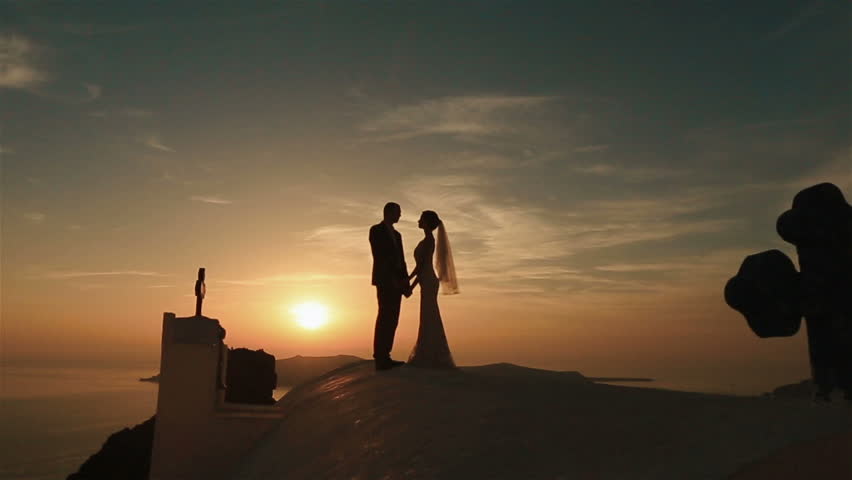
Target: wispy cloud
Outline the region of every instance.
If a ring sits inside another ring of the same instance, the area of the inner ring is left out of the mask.
[[[580,166],[574,168],[575,171],[581,173],[599,175],[609,175],[615,172],[616,168],[614,166],[606,164],[592,164],[594,165]]]
[[[306,242],[316,245],[324,251],[328,252],[332,252],[344,257],[353,258],[362,258],[369,255],[369,245],[366,243],[367,239],[367,230],[369,223],[365,222],[365,224],[355,225],[330,225],[319,227],[308,234],[305,239]]]
[[[102,94],[102,86],[94,84],[84,83],[84,86],[89,96],[82,101],[93,101],[99,98]]]
[[[127,107],[129,108],[125,108],[114,110],[101,110],[93,111],[88,114],[89,116],[99,118],[120,117],[124,117],[132,119],[138,119],[149,118],[154,115],[154,111],[138,108]]]
[[[232,204],[233,202],[229,200],[216,196],[207,196],[195,195],[190,197],[190,200],[204,203],[213,204],[218,204],[222,205],[227,204]]]
[[[143,24],[131,25],[109,24],[74,23],[64,23],[61,27],[63,31],[76,35],[87,36],[91,36],[129,32],[139,30],[146,26]]]
[[[515,159],[507,155],[472,151],[464,151],[447,155],[445,161],[447,167],[455,169],[500,169],[513,168],[522,165],[525,160],[523,157]]]
[[[71,286],[82,291],[97,290],[107,288],[107,284],[95,283],[76,283]]]
[[[217,280],[212,283],[239,286],[262,286],[287,283],[325,282],[330,281],[353,280],[362,280],[370,277],[365,274],[339,274],[308,272],[290,273],[261,277],[253,279],[233,280]]]
[[[459,137],[472,136],[485,136],[510,132],[514,129],[508,116],[555,101],[559,97],[547,96],[469,96],[449,97],[426,101],[413,105],[406,105],[388,109],[372,120],[363,125],[362,129],[373,136],[371,140],[386,141],[395,141],[430,135],[446,135]]]
[[[619,280],[644,279],[670,294],[690,290],[706,290],[707,285],[716,285],[719,289],[729,277],[734,274],[745,257],[754,253],[754,249],[738,247],[715,247],[702,252],[689,255],[673,255],[662,251],[657,254],[656,262],[636,262],[610,263],[594,266],[593,270],[602,273],[608,278]]]
[[[690,172],[684,169],[678,169],[659,167],[635,167],[623,166],[606,163],[597,163],[595,164],[585,165],[574,167],[574,171],[583,174],[601,176],[606,176],[619,177],[628,181],[643,181],[660,179],[688,175]]]
[[[599,266],[595,267],[595,270],[610,272],[628,273],[635,272],[663,272],[677,270],[686,270],[693,269],[696,265],[688,263],[641,263],[637,264],[616,264]]]
[[[795,179],[790,183],[790,187],[794,189],[802,189],[820,183],[827,182],[834,183],[846,193],[848,201],[852,201],[852,146],[830,155],[827,160],[820,162],[815,162],[815,165],[799,177]]]
[[[192,186],[196,186],[204,182],[200,180],[189,179],[180,177],[168,170],[163,172],[159,179],[159,180],[173,184],[177,185]],[[213,181],[208,181],[207,184],[219,184],[224,183],[220,180]]]
[[[46,272],[38,277],[42,278],[58,280],[82,278],[112,276],[128,276],[151,277],[166,277],[171,275],[150,271],[126,270],[119,270],[115,271],[56,271]]]
[[[175,152],[175,150],[168,146],[163,143],[158,135],[150,135],[144,139],[144,144],[149,147],[158,150],[166,152]]]
[[[132,118],[147,118],[153,116],[153,112],[150,110],[138,108],[133,108],[131,107],[118,110],[118,113],[127,117]]]
[[[589,153],[605,151],[611,147],[609,145],[601,144],[596,145],[591,145],[576,147],[573,150],[574,152],[579,153]]]
[[[456,170],[470,170],[480,172],[491,170],[500,170],[537,167],[568,156],[564,151],[556,150],[539,151],[532,148],[523,148],[519,146],[512,146],[501,152],[487,151],[467,150],[446,154],[440,163],[448,168]]]
[[[798,29],[814,17],[824,12],[825,2],[822,0],[817,0],[809,3],[802,8],[795,16],[766,35],[761,42],[771,42],[779,40],[785,37]]]
[[[413,248],[408,235],[415,233],[414,223],[420,210],[429,209],[437,211],[444,221],[452,242],[460,277],[484,288],[488,285],[498,288],[505,282],[542,292],[566,285],[576,289],[634,291],[657,289],[660,285],[638,280],[613,277],[617,270],[639,269],[660,271],[662,264],[687,264],[688,260],[656,260],[637,266],[629,266],[624,262],[604,264],[602,268],[580,267],[610,247],[646,248],[638,245],[664,241],[686,235],[722,233],[741,226],[741,219],[715,216],[711,213],[742,192],[731,188],[683,188],[664,194],[657,192],[635,193],[616,199],[599,200],[593,199],[575,203],[571,208],[555,209],[505,197],[498,181],[474,175],[416,176],[403,181],[387,194],[401,199],[404,211],[399,229],[406,237],[407,257]],[[346,266],[353,269],[369,260],[369,248],[366,238],[367,221],[359,219],[359,224],[334,224],[315,229],[305,240],[315,248],[351,262]],[[737,187],[746,192],[748,186]]]
[[[28,212],[23,214],[23,217],[27,220],[35,224],[39,224],[43,223],[46,218],[46,214],[39,212]]]
[[[26,38],[16,35],[6,35],[0,34],[0,88],[21,89],[27,89],[38,86],[47,80],[48,76],[36,63],[37,46]]]

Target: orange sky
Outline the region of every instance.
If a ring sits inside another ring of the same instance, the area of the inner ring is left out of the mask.
[[[196,268],[208,268],[206,313],[223,321],[229,345],[264,349],[278,356],[349,354],[369,357],[376,306],[366,234],[388,200],[401,204],[404,243],[411,267],[420,210],[437,210],[452,240],[462,294],[440,299],[450,344],[460,365],[505,362],[600,375],[633,375],[753,389],[808,376],[804,336],[760,341],[722,300],[723,287],[746,255],[777,247],[794,256],[775,232],[775,220],[801,188],[829,180],[851,195],[848,14],[843,5],[826,2],[804,12],[785,4],[765,7],[689,3],[680,10],[651,6],[640,17],[629,9],[619,14],[593,3],[508,4],[485,10],[476,2],[451,8],[429,2],[388,4],[367,13],[355,4],[211,4],[205,9],[180,2],[151,6],[15,2],[0,29],[0,352],[5,363],[148,365],[156,369],[162,313],[192,314]],[[289,309],[309,299],[329,306],[330,323],[315,332],[296,327]],[[394,356],[406,358],[417,328],[417,295],[405,301]]]

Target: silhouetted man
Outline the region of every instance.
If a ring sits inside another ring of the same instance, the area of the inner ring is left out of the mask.
[[[377,287],[378,313],[375,326],[373,354],[376,370],[386,370],[400,365],[405,362],[392,360],[390,356],[399,319],[402,294],[407,297],[411,295],[401,236],[392,226],[399,221],[401,209],[397,203],[389,202],[383,208],[383,221],[371,227],[369,237],[373,259],[372,284]]]

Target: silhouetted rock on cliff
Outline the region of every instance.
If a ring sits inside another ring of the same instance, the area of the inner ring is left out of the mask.
[[[364,361],[361,358],[349,355],[339,355],[327,357],[311,357],[297,356],[285,359],[277,360],[276,365],[279,386],[295,386],[318,377],[335,369],[354,363]]]
[[[84,463],[77,472],[69,476],[66,480],[118,480],[147,480],[150,467],[155,415],[148,420],[132,428],[126,428],[111,435],[101,449]],[[272,392],[276,386],[275,357],[261,350],[254,351],[243,348],[231,349],[228,356],[226,401],[236,403],[263,404],[275,404]],[[158,375],[139,381],[160,381]]]
[[[147,480],[150,468],[155,416],[131,428],[126,428],[111,435],[99,451],[90,457],[80,468],[77,472],[68,476],[66,480]]]
[[[772,397],[781,398],[808,399],[812,397],[815,390],[814,385],[812,380],[804,380],[798,383],[785,385],[774,389],[772,393]]]
[[[729,306],[742,313],[753,332],[761,338],[793,336],[800,329],[802,313],[798,291],[800,284],[799,275],[791,259],[779,250],[768,250],[745,258],[737,274],[728,281],[724,291],[725,299]]]
[[[277,385],[276,364],[274,356],[265,352],[261,349],[254,351],[244,348],[229,349],[227,365],[226,380],[227,387],[225,397],[225,401],[235,403],[266,404],[274,404],[275,400],[271,394]]]
[[[144,382],[149,382],[158,383],[160,379],[160,374],[157,374],[150,377],[144,377],[139,379],[139,381]]]

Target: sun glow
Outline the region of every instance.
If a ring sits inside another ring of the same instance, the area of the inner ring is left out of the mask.
[[[291,312],[295,317],[295,322],[303,328],[310,330],[315,330],[325,325],[328,320],[328,308],[324,305],[317,302],[304,302],[292,307]]]

